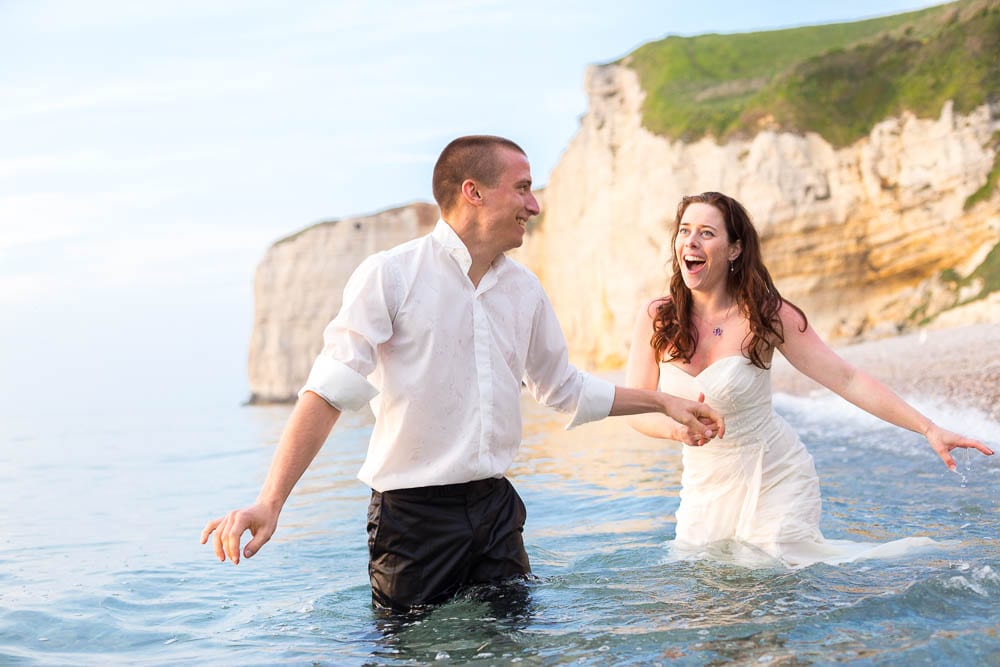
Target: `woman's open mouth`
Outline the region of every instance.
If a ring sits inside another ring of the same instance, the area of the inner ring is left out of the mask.
[[[690,272],[696,272],[705,265],[705,260],[701,258],[693,257],[685,257],[683,261],[689,273]]]

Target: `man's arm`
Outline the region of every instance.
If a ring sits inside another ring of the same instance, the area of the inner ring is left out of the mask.
[[[279,514],[292,489],[308,467],[328,437],[341,412],[312,391],[304,391],[299,399],[283,431],[266,479],[254,504],[242,509],[232,511],[222,517],[208,522],[201,535],[201,543],[205,544],[212,536],[214,552],[220,561],[225,561],[227,557],[235,564],[239,563],[241,555],[241,540],[244,532],[249,529],[253,537],[242,551],[242,555],[248,558],[255,554],[272,536],[276,528]]]
[[[725,434],[723,418],[707,405],[650,389],[642,389],[614,386],[608,382],[577,370],[569,364],[566,342],[551,305],[543,293],[537,309],[526,361],[526,384],[533,396],[543,404],[566,412],[576,410],[568,429],[587,422],[611,416],[660,413],[675,420],[694,433],[706,439]]]
[[[702,434],[707,439],[724,436],[725,428],[723,418],[711,408],[703,403],[692,401],[654,390],[616,386],[614,399],[609,416],[631,415],[655,412],[661,413],[680,423],[693,433]]]
[[[227,557],[236,565],[240,559],[242,534],[249,529],[253,537],[241,554],[249,558],[272,537],[281,510],[292,489],[315,457],[343,410],[359,409],[376,395],[378,391],[365,378],[376,366],[377,347],[392,336],[392,315],[398,306],[398,284],[383,252],[364,259],[345,285],[341,310],[324,331],[324,347],[315,361],[294,409],[284,429],[266,479],[254,504],[209,522],[203,530],[201,540],[204,545],[211,536],[216,556],[223,562]]]

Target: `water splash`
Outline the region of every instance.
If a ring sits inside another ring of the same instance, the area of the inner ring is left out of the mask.
[[[956,460],[956,467],[953,471],[961,476],[960,488],[967,488],[970,480],[973,467],[972,449],[967,447],[964,451],[964,472],[962,469],[963,467],[959,460]],[[961,454],[955,458],[958,459],[962,459]]]

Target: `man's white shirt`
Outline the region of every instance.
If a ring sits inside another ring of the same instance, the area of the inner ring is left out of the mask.
[[[312,391],[340,410],[356,410],[369,401],[376,418],[367,457],[357,477],[377,491],[465,482],[503,475],[515,456],[522,437],[520,398],[522,383],[541,404],[574,414],[567,428],[608,416],[614,399],[614,385],[570,366],[563,332],[536,276],[516,262],[500,254],[475,288],[467,274],[472,262],[468,249],[446,221],[440,220],[430,234],[368,257],[347,281],[341,310],[324,331],[324,345],[301,392]]]

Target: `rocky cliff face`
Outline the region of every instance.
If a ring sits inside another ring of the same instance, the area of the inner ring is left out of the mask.
[[[753,215],[763,240],[765,259],[781,292],[807,312],[814,327],[831,342],[868,338],[903,331],[946,310],[947,323],[1000,322],[998,295],[958,310],[952,307],[979,292],[976,283],[959,288],[955,279],[970,275],[1000,241],[1000,192],[965,211],[966,199],[984,184],[996,158],[1000,105],[981,107],[968,116],[958,116],[947,104],[935,121],[906,115],[879,123],[868,136],[848,148],[836,149],[819,136],[760,131],[753,139],[719,144],[710,138],[689,144],[656,136],[641,127],[640,111],[643,95],[634,72],[624,65],[590,67],[585,78],[591,106],[544,192],[543,216],[534,222],[524,247],[513,254],[540,277],[554,304],[576,363],[597,368],[620,368],[627,354],[632,322],[642,303],[665,292],[670,264],[670,228],[680,196],[712,189],[739,198]],[[253,402],[292,400],[322,345],[321,332],[339,308],[344,282],[363,257],[429,231],[438,216],[436,206],[420,203],[370,216],[322,223],[274,244],[260,264],[255,281],[255,314],[248,364]]]
[[[634,318],[643,302],[666,291],[670,261],[670,228],[680,196],[710,190],[726,191],[749,209],[763,238],[765,259],[783,295],[803,308],[820,334],[833,341],[898,332],[957,304],[956,288],[940,278],[945,269],[965,277],[979,265],[1000,239],[1000,195],[964,210],[966,199],[985,183],[996,156],[995,134],[1000,128],[1000,105],[984,105],[963,118],[946,105],[936,121],[906,115],[881,122],[862,140],[839,151],[815,133],[802,136],[763,130],[752,139],[718,145],[711,137],[689,144],[653,135],[641,127],[640,109],[644,94],[633,71],[619,64],[589,68],[585,79],[591,107],[546,187],[547,211],[530,239],[529,261],[550,294],[576,360],[599,367],[617,367],[623,363]],[[968,319],[1000,321],[997,309],[969,309]]]
[[[320,223],[277,242],[269,249],[256,270],[254,290],[254,320],[250,343],[248,368],[252,403],[283,402],[292,401],[304,382],[315,358],[321,349],[323,329],[339,310],[344,286],[349,276],[366,256],[430,232],[438,218],[438,208],[433,204],[418,203],[366,216]]]

